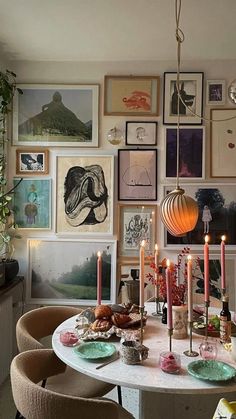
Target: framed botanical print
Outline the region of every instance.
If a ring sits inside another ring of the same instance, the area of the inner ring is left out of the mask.
[[[89,234],[93,235],[100,234],[113,234],[113,183],[114,157],[109,155],[78,155],[74,153],[73,155],[56,155],[56,176],[57,182],[56,205],[56,232],[67,234]]]
[[[13,101],[13,145],[36,146],[93,147],[98,147],[98,117],[99,85],[63,85],[26,84],[17,86],[24,92],[20,96],[16,90]]]
[[[145,146],[156,145],[157,143],[157,122],[153,121],[138,121],[132,122],[134,121],[128,121],[126,122],[126,126],[125,139],[126,145],[139,146]]]
[[[225,80],[207,80],[206,91],[206,104],[209,105],[224,105],[225,103]]]
[[[124,149],[118,149],[118,200],[123,201],[127,200],[134,201],[155,201],[157,198],[157,149],[130,150]]]
[[[179,88],[180,94],[179,108],[180,120],[180,125],[201,125],[202,123],[203,93],[203,72],[190,73],[184,72],[180,72],[180,84]],[[163,113],[163,124],[176,125],[178,112],[178,101],[177,78],[177,73],[171,72],[166,72],[164,75],[164,90]]]
[[[39,175],[48,174],[49,170],[49,150],[44,148],[34,149],[35,148],[27,149],[16,149],[16,175]]]
[[[154,254],[154,248],[156,240],[156,205],[124,205],[120,204],[119,207],[118,230],[118,252],[119,258],[139,258],[140,243],[145,239],[145,254]]]
[[[122,115],[143,116],[159,116],[159,110],[160,86],[160,80],[159,76],[105,76],[104,81],[104,115],[117,115],[124,116]]]

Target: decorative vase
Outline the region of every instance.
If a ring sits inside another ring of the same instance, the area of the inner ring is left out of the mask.
[[[5,267],[5,277],[6,281],[10,281],[16,277],[19,271],[19,265],[17,260],[13,259],[11,260],[6,260],[4,261]]]
[[[187,318],[187,305],[181,305],[179,306],[174,306],[172,307],[173,319],[173,338],[178,339],[182,339],[186,338],[188,334],[187,325],[188,325]]]

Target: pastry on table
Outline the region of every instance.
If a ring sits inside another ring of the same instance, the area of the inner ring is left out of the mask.
[[[94,309],[95,319],[109,318],[111,317],[113,313],[112,310],[110,306],[101,304],[101,305],[96,306],[95,311]]]
[[[114,313],[111,318],[112,321],[114,325],[121,328],[125,326],[126,324],[130,322],[131,318],[129,315],[125,314],[118,313]]]
[[[90,326],[91,329],[96,332],[104,332],[108,331],[111,327],[112,326],[112,322],[110,320],[106,319],[98,319],[94,321]]]

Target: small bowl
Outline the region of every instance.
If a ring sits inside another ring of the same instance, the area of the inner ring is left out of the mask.
[[[167,373],[174,374],[179,373],[181,368],[181,364],[180,355],[174,352],[171,352],[167,351],[165,352],[161,352],[159,361],[160,363],[160,367],[163,371]]]
[[[78,335],[76,330],[72,328],[73,329],[64,329],[60,331],[60,342],[65,346],[67,346],[72,347],[77,345],[79,341]]]

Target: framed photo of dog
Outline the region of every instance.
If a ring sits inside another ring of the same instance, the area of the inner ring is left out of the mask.
[[[201,116],[202,118],[203,98],[203,84],[204,72],[198,72],[190,73],[186,72],[180,72],[180,82],[179,86],[180,98],[179,106],[180,120],[180,125],[201,125],[202,123]],[[164,90],[163,113],[163,124],[175,125],[177,123],[178,105],[177,72],[166,72],[164,75]]]

